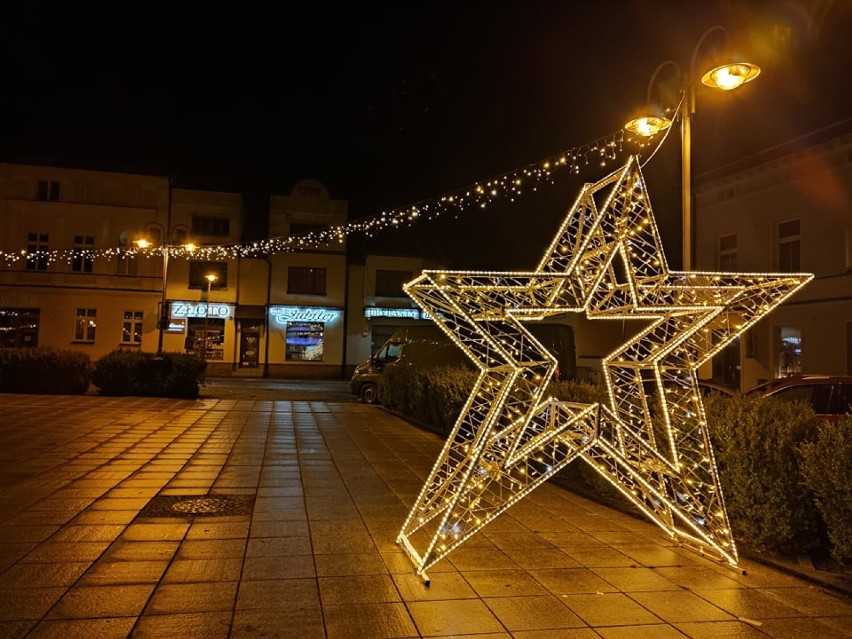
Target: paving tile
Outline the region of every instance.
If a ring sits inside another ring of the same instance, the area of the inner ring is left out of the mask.
[[[354,553],[319,555],[315,556],[316,571],[318,576],[339,576],[373,574],[384,574],[388,572],[380,555],[376,552],[370,553]]]
[[[519,596],[492,598],[486,598],[485,602],[502,624],[511,632],[523,630],[568,628],[573,627],[585,627],[586,623],[582,620],[561,602],[559,598],[549,594],[537,596]]]
[[[447,556],[447,560],[457,569],[461,571],[470,570],[518,569],[518,565],[503,551],[495,548],[480,548],[473,546],[461,546]]]
[[[421,636],[453,636],[469,634],[495,632],[499,633],[505,630],[500,622],[481,599],[464,599],[460,600],[445,600],[409,602],[408,607]],[[418,636],[415,631],[409,636]],[[391,635],[395,636],[408,636],[410,635]],[[363,636],[372,636],[368,634]]]
[[[591,627],[625,625],[651,625],[661,623],[661,619],[648,610],[631,599],[625,594],[614,592],[595,594],[567,594],[561,596],[561,601],[566,605],[586,623]]]
[[[617,568],[591,568],[593,572],[612,584],[619,590],[623,592],[669,590],[678,590],[678,586],[655,570],[641,566]]]
[[[248,545],[245,553],[247,557],[267,557],[301,555],[311,555],[311,539],[308,537],[300,536],[298,537],[272,537],[252,538],[248,540]]]
[[[23,639],[28,634],[30,630],[37,622],[33,620],[27,621],[0,621],[0,638],[5,639]]]
[[[110,561],[102,559],[92,565],[80,580],[80,584],[89,586],[98,585],[134,584],[157,583],[161,578],[167,567],[169,562],[165,560],[153,561]]]
[[[734,617],[717,606],[710,603],[691,592],[680,590],[678,591],[639,592],[630,593],[630,597],[669,623],[682,622],[713,621],[724,621],[733,619]]]
[[[244,560],[242,578],[246,580],[259,580],[315,577],[317,573],[315,568],[314,557],[310,555],[301,555],[297,556],[269,557],[249,557]]]
[[[319,593],[316,579],[306,578],[304,579],[277,579],[273,580],[245,581],[240,582],[236,603],[236,608],[240,610],[251,609],[279,609],[287,607],[314,608],[319,608]]]
[[[90,566],[90,562],[64,562],[60,563],[19,563],[12,566],[0,575],[0,590],[10,588],[31,588],[69,586],[76,582],[80,577]]]
[[[103,560],[114,561],[170,561],[177,551],[180,544],[176,541],[125,541],[118,539],[103,556]]]
[[[243,563],[241,558],[220,559],[196,559],[188,560],[176,559],[171,563],[162,579],[163,583],[194,582],[239,581]]]
[[[589,569],[585,568],[570,568],[568,569],[554,569],[534,570],[530,571],[531,575],[555,595],[612,592],[616,592],[617,588]]]
[[[20,560],[24,563],[33,563],[79,562],[94,561],[105,551],[110,544],[106,541],[88,542],[54,542],[48,541],[39,545]]]
[[[602,639],[685,639],[685,635],[681,632],[672,626],[664,624],[656,624],[652,625],[635,625],[616,627],[600,627],[594,628]],[[741,635],[730,635],[730,637],[736,637],[740,639]]]
[[[833,594],[819,587],[811,585],[799,585],[798,587],[782,588],[769,588],[762,590],[766,595],[786,604],[809,615],[821,616],[852,616],[852,598]]]
[[[519,569],[512,570],[494,570],[462,571],[462,575],[480,597],[494,597],[547,594],[547,590],[526,571]]]
[[[322,614],[318,609],[292,608],[277,610],[265,610],[255,609],[235,611],[232,628],[229,639],[256,639],[261,637],[265,639],[326,639],[326,634]],[[371,635],[363,635],[358,639],[365,639]]]
[[[691,639],[729,639],[733,638],[740,639],[766,639],[767,635],[758,626],[739,621],[711,621],[709,622],[697,622],[675,623],[674,627],[682,632]],[[796,639],[809,639],[817,636],[809,633],[804,635],[795,635]]]
[[[154,589],[153,583],[143,585],[75,586],[66,593],[49,612],[48,619],[68,619],[137,616],[141,613]]]
[[[776,639],[848,639],[852,634],[852,617],[827,617],[823,618],[807,617],[776,619],[765,619],[758,625],[759,630]]]
[[[190,613],[159,615],[145,615],[140,618],[130,637],[132,639],[228,639],[230,630],[232,612],[196,613]]]
[[[786,604],[770,594],[753,589],[736,588],[734,589],[696,590],[692,592],[736,617],[758,620],[770,618],[779,618],[800,617],[806,615],[803,611]]]
[[[429,587],[425,585],[422,579],[412,571],[402,574],[393,574],[393,579],[404,601],[427,601],[453,599],[467,599],[478,598],[476,593],[465,578],[459,572],[447,572],[436,574],[435,578],[431,579]]]
[[[0,621],[20,621],[41,619],[48,611],[65,593],[67,589],[60,587],[49,587],[47,588],[23,588],[4,590],[0,590]]]
[[[68,525],[59,530],[51,538],[51,542],[85,542],[112,541],[118,538],[125,529],[125,525],[115,524],[111,525],[103,524],[97,525]]]
[[[136,617],[125,617],[82,619],[54,620],[45,620],[37,624],[27,636],[28,639],[125,639],[130,633],[136,621]]]
[[[580,564],[589,568],[606,567],[627,567],[637,565],[637,561],[621,552],[613,548],[607,547],[590,547],[586,548],[565,550],[566,553],[573,558]]]
[[[130,541],[179,541],[184,539],[189,528],[189,523],[133,523],[127,527],[122,537],[123,540]]]
[[[395,602],[401,599],[394,580],[390,575],[356,575],[343,577],[319,577],[319,584],[320,596],[323,606],[349,604],[389,602]]]
[[[156,588],[144,612],[146,615],[167,614],[176,614],[192,612],[207,612],[228,611],[233,609],[238,583],[234,582],[215,582],[211,583],[161,584]]]
[[[580,563],[558,548],[552,547],[536,547],[530,548],[522,547],[514,548],[503,549],[508,556],[513,561],[520,567],[526,570],[552,568],[572,568],[581,567]]]
[[[593,629],[586,627],[581,628],[555,629],[538,630],[518,631],[513,632],[511,636],[514,639],[601,639],[601,635]],[[477,634],[474,639],[480,639]]]
[[[249,531],[250,523],[248,519],[240,522],[232,522],[226,523],[210,521],[209,519],[197,520],[190,526],[185,538],[188,540],[209,539],[246,539],[249,535]]]
[[[732,578],[734,571],[725,567],[713,568],[700,566],[664,567],[654,568],[656,573],[668,579],[678,586],[690,589],[713,589],[717,588],[724,589],[738,587],[749,587]]]
[[[253,520],[250,525],[250,531],[249,533],[252,538],[272,537],[308,536],[310,533],[310,528],[307,521],[259,521]]]
[[[230,558],[241,558],[245,555],[246,549],[246,539],[206,539],[204,540],[186,540],[181,543],[176,556],[177,559],[207,559]]]

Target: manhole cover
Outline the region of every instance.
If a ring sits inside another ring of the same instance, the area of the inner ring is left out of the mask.
[[[250,514],[253,508],[254,496],[236,495],[161,495],[153,497],[137,517],[212,516],[241,515]]]

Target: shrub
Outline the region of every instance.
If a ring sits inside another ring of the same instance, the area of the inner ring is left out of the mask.
[[[708,428],[715,452],[725,501],[735,537],[754,549],[781,552],[800,552],[816,550],[826,545],[824,527],[810,492],[805,487],[798,452],[800,445],[816,438],[821,421],[805,403],[793,403],[769,397],[764,399],[741,396],[730,398],[710,396],[705,399]]]
[[[76,351],[66,351],[45,347],[21,349],[0,349],[0,392],[44,394],[84,394],[89,388],[89,378],[92,362],[87,354]]]
[[[96,361],[92,374],[92,382],[102,395],[119,396],[153,396],[179,398],[194,398],[198,396],[199,385],[202,381],[206,363],[194,356],[181,353],[164,353],[159,357],[152,353],[133,351],[113,351]]]
[[[841,563],[849,563],[852,558],[852,485],[849,480],[852,475],[852,416],[847,416],[839,421],[826,421],[822,424],[816,441],[803,443],[800,448],[802,460],[802,471],[806,485],[814,495],[816,504],[827,528],[831,556]]]

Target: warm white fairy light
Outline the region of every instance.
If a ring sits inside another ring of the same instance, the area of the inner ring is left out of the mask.
[[[591,163],[597,171],[596,164],[605,165],[635,150],[655,148],[662,138],[646,138],[631,135],[622,130],[583,144],[555,156],[435,198],[338,225],[300,234],[235,244],[198,246],[194,252],[175,253],[174,248],[135,245],[131,248],[57,249],[0,251],[0,260],[9,266],[32,259],[46,258],[48,263],[63,262],[70,264],[75,258],[84,257],[95,260],[130,259],[137,257],[162,257],[164,250],[170,250],[170,258],[190,257],[211,261],[263,256],[276,253],[302,251],[343,243],[348,235],[372,237],[387,230],[409,227],[415,224],[433,220],[448,214],[457,215],[465,211],[486,209],[490,204],[503,199],[513,201],[526,193],[552,182],[556,173],[567,171],[576,175]]]
[[[535,272],[471,272],[427,271],[405,286],[407,292],[478,367],[481,373],[397,539],[421,574],[493,519],[573,460],[579,457],[596,469],[641,510],[680,543],[735,565],[738,557],[723,500],[696,376],[698,368],[813,277],[809,274],[765,274],[674,272],[668,269],[638,159],[632,156],[622,168],[596,183],[585,185]],[[553,357],[524,327],[524,323],[567,312],[583,312],[592,319],[649,319],[650,325],[603,360],[609,400],[606,405],[580,405],[543,397],[557,364]],[[622,261],[626,275],[618,278],[615,261]]]

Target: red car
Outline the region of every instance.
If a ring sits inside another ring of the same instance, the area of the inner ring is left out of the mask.
[[[787,401],[805,401],[809,403],[817,415],[836,418],[852,413],[852,376],[810,375],[799,375],[769,381],[757,386],[745,393],[750,396],[773,397]]]

